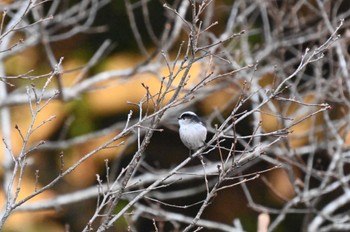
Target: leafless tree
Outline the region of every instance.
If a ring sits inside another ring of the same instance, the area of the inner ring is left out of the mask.
[[[248,205],[260,215],[256,218],[258,231],[273,231],[291,215],[302,214],[303,221],[297,227],[304,231],[350,231],[349,207],[350,203],[348,135],[349,131],[349,41],[349,3],[343,0],[279,1],[237,0],[228,5],[221,1],[209,0],[187,0],[162,3],[165,20],[162,32],[156,33],[149,12],[152,1],[142,0],[135,2],[124,0],[125,8],[136,45],[145,60],[129,69],[106,70],[83,79],[111,47],[112,42],[106,39],[85,66],[80,68],[73,85],[67,87],[61,82],[68,71],[63,69],[64,57],[56,57],[53,42],[65,40],[82,33],[98,32],[101,28],[94,25],[98,12],[111,2],[107,0],[61,1],[43,1],[27,0],[0,4],[2,14],[0,42],[0,99],[1,133],[4,146],[2,163],[3,171],[2,189],[5,199],[1,212],[0,229],[15,212],[41,211],[64,207],[90,199],[97,199],[96,209],[81,231],[105,231],[114,227],[117,220],[125,218],[131,231],[137,231],[137,222],[143,218],[150,218],[156,231],[164,231],[164,222],[169,223],[172,231],[198,231],[204,228],[222,231],[246,231],[239,217],[230,224],[203,218],[204,211],[208,209],[220,192],[227,189],[242,188]],[[145,95],[137,102],[129,102],[132,107],[124,119],[108,127],[72,138],[38,142],[34,145],[29,143],[33,133],[55,119],[55,115],[38,122],[38,114],[55,100],[69,102],[97,89],[99,84],[112,79],[117,81],[149,72],[158,78],[159,87],[155,92],[146,82],[142,84]],[[206,145],[173,167],[154,170],[145,160],[150,143],[156,142],[154,135],[173,128],[177,117],[183,110],[196,107],[213,94],[220,94],[230,89],[225,100],[203,118],[210,134]],[[105,177],[97,173],[96,185],[71,192],[62,193],[49,199],[33,202],[29,201],[60,183],[81,165],[102,150],[119,147],[124,155],[134,143],[138,147],[125,166],[110,160],[105,161]],[[86,153],[69,166],[65,165],[65,157],[61,155],[57,175],[39,188],[40,170],[35,173],[35,190],[22,198],[18,198],[24,187],[22,179],[29,167],[33,153],[63,150],[104,136],[112,132],[117,132],[112,138]],[[6,59],[35,46],[41,46],[52,71],[38,75],[31,70],[20,75],[10,76],[5,65]],[[16,122],[15,131],[22,141],[20,153],[13,153],[11,109],[17,105],[27,105],[32,113],[29,128],[21,128]],[[293,193],[291,197],[285,199],[263,175],[279,169],[287,174]],[[256,190],[249,184],[261,180],[273,194],[279,196],[283,202],[282,207],[271,207],[256,200]],[[171,199],[193,197],[201,191],[205,196],[189,205],[172,204]],[[136,14],[141,9],[147,35],[141,33]],[[175,210],[193,206],[197,209],[195,215],[186,215]],[[155,48],[151,53],[145,41],[145,36],[149,37]],[[25,86],[13,84],[13,80],[29,80]],[[197,76],[190,73],[197,67],[201,70]],[[41,87],[33,84],[36,80],[43,80]],[[267,164],[257,171],[251,167]],[[236,128],[242,125],[246,128],[244,133]],[[162,75],[160,69],[167,68],[167,75]],[[210,159],[211,154],[217,154],[218,159]],[[194,160],[199,162],[195,165],[190,165]],[[190,185],[195,180],[196,186]]]

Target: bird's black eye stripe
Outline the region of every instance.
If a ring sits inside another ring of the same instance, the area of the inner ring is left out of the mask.
[[[179,119],[189,119],[195,122],[201,122],[201,121],[198,116],[197,116],[193,114],[187,113],[185,113],[181,115]]]
[[[181,115],[180,118],[183,119],[188,119],[186,118],[190,119],[196,116],[193,116],[195,115],[185,113]]]

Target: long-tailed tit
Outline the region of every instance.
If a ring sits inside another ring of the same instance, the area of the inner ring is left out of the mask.
[[[207,129],[196,114],[190,111],[187,111],[182,113],[178,119],[179,125],[180,125],[179,132],[180,138],[184,145],[191,150],[194,151],[198,150],[201,147],[205,145],[205,141],[207,133]]]

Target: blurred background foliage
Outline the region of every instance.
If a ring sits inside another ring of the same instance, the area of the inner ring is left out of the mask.
[[[136,103],[146,94],[141,84],[145,82],[152,92],[158,91],[160,84],[159,79],[152,73],[134,75],[120,80],[107,81],[98,85],[96,90],[82,95],[79,99],[69,102],[55,100],[46,106],[36,120],[36,124],[52,116],[56,117],[30,137],[30,144],[35,144],[42,140],[54,141],[63,138],[71,138],[104,128],[126,118],[130,110],[138,110],[129,102]],[[123,1],[113,1],[100,10],[94,24],[98,32],[86,33],[52,44],[56,57],[64,57],[63,66],[64,73],[62,79],[64,86],[70,86],[74,84],[80,69],[91,57],[106,38],[111,39],[114,45],[112,50],[102,58],[98,65],[92,68],[83,78],[93,75],[105,70],[133,68],[144,60],[137,47],[130,25]],[[14,213],[6,224],[5,231],[76,231],[84,226],[96,207],[96,199],[45,212]],[[21,193],[25,196],[35,189],[35,171],[40,169],[38,185],[43,185],[59,174],[60,154],[63,153],[65,166],[68,167],[80,157],[114,136],[119,132],[115,131],[109,134],[79,145],[63,150],[35,153],[30,157],[35,165],[28,163]],[[119,147],[103,150],[85,162],[52,189],[36,197],[33,201],[80,189],[84,187],[96,185],[96,174],[105,175],[105,161],[126,163],[136,148],[132,146],[126,150]],[[255,231],[258,213],[249,208],[241,189],[237,186],[220,192],[204,214],[204,218],[231,224],[234,218],[239,218],[247,231]],[[175,126],[171,128],[166,127],[164,132],[155,134],[147,151],[147,161],[155,168],[164,168],[173,166],[187,157],[187,149],[180,143]],[[280,206],[294,195],[293,188],[284,170],[274,170],[263,174],[264,181],[260,179],[247,183],[255,196],[256,201],[265,205]],[[45,57],[42,46],[36,46],[28,49],[6,60],[7,75],[15,76],[33,70],[32,75],[39,75],[50,72],[51,68]],[[199,115],[204,116],[216,109],[220,111],[228,104],[233,104],[240,92],[238,86],[227,86],[226,88],[211,94],[194,106]],[[14,154],[18,154],[23,142],[14,126],[17,125],[25,133],[32,119],[28,105],[19,105],[11,108],[13,128],[12,137]],[[293,133],[285,143],[294,148],[310,143],[306,135],[314,123],[323,124],[321,115],[307,120],[292,128]],[[162,1],[147,1],[153,31],[159,36],[164,28],[166,17]],[[217,0],[214,19],[220,23],[211,30],[215,33],[220,33],[225,26],[221,22],[228,17],[229,10],[226,6],[233,4],[231,0]],[[141,35],[150,52],[156,50],[147,33],[141,8],[137,8],[134,12]],[[275,116],[262,113],[262,129],[267,132],[276,130],[281,126]],[[9,91],[24,91],[19,87],[31,84],[42,87],[45,79],[28,80],[16,79],[10,82],[14,87],[9,86]],[[306,115],[294,115],[298,112],[303,112],[298,104],[280,105],[276,102],[271,102],[288,116],[300,118]],[[301,216],[293,215],[276,231],[297,231]],[[203,192],[188,199],[174,199],[171,204],[190,204],[203,198]],[[275,79],[275,73],[267,73],[260,78],[260,86],[270,85]],[[306,8],[299,11],[295,17],[301,17],[306,22],[313,22],[312,13]],[[206,68],[197,63],[191,70],[191,81],[195,82],[197,76]],[[152,231],[152,220],[140,221],[139,231]],[[248,119],[238,129],[241,134],[251,133],[251,126]],[[250,37],[251,48],[263,42],[260,35]],[[303,97],[305,101],[311,103],[316,101],[314,92],[310,92]],[[127,231],[126,221],[118,221],[119,231]],[[176,209],[190,215],[198,208],[193,207],[189,209]],[[349,111],[345,108],[334,113],[336,118]],[[252,167],[250,172],[269,168],[268,163],[266,166]],[[165,66],[160,75],[166,76],[168,71]],[[266,183],[270,184],[276,192],[271,192]],[[321,130],[316,137],[321,140],[323,135]],[[11,0],[0,2],[0,4],[10,4]],[[0,149],[4,151],[4,144],[1,142]],[[249,27],[259,27],[258,23]],[[186,33],[181,37],[186,40]],[[2,193],[0,201],[4,201]],[[18,34],[18,40],[23,35]],[[55,81],[49,85],[54,86]]]

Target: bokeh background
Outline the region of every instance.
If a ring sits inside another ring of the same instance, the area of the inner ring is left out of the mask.
[[[41,141],[55,142],[65,139],[71,139],[103,129],[112,127],[119,122],[123,122],[130,110],[139,110],[129,102],[136,103],[145,96],[145,90],[141,83],[146,83],[153,92],[161,86],[158,76],[168,76],[168,70],[165,66],[158,69],[160,73],[137,73],[133,75],[99,83],[94,90],[83,93],[76,98],[66,101],[54,99],[39,113],[35,126],[53,115],[56,117],[34,132],[29,139],[29,145],[34,145]],[[51,44],[55,58],[64,57],[62,64],[63,73],[61,79],[64,87],[74,86],[81,71],[105,40],[109,39],[112,45],[92,68],[82,76],[83,80],[105,71],[134,68],[146,60],[136,43],[127,12],[126,7],[128,1],[111,1],[99,9],[91,28],[85,32]],[[81,157],[113,137],[121,130],[112,129],[107,133],[97,136],[85,142],[66,147],[40,149],[29,156],[19,195],[20,199],[32,193],[36,188],[46,184],[60,173],[62,154],[64,158],[64,167],[69,167]],[[91,199],[54,209],[35,212],[17,212],[10,216],[3,229],[5,231],[79,231],[84,227],[96,208],[96,199]],[[56,185],[28,202],[40,201],[96,185],[96,173],[103,179],[106,173],[106,159],[110,165],[117,163],[114,175],[127,165],[137,148],[136,142],[125,147],[116,147],[102,150],[80,165]],[[324,20],[317,10],[319,1],[295,1],[266,1],[268,18],[271,22],[271,30],[277,38],[290,38],[294,35],[315,36],[318,27],[325,27]],[[238,218],[246,231],[256,231],[259,212],[250,207],[241,187],[235,186],[219,192],[216,197],[204,213],[203,218],[232,225],[234,219]],[[145,161],[153,169],[169,169],[188,157],[188,151],[182,144],[177,133],[176,118],[160,125],[163,132],[155,133],[147,149]],[[286,170],[279,168],[263,173],[260,178],[247,183],[255,202],[268,207],[281,209],[295,194],[294,184]],[[255,76],[261,88],[272,85],[279,78],[276,69],[285,68],[280,64],[298,58],[305,48],[319,45],[327,39],[330,32],[298,44],[289,43],[277,48],[269,58],[264,58],[257,67],[259,71]],[[332,120],[343,121],[343,127],[337,127],[345,151],[350,142],[347,126],[348,104],[344,104],[343,99],[331,98],[326,93],[322,100],[315,85],[309,76],[317,75],[310,69],[305,72],[296,85],[301,86],[297,98],[307,103],[329,103],[333,108],[329,110]],[[150,36],[145,25],[141,4],[147,4],[149,17],[155,36],[160,36],[167,26],[169,12],[163,7],[164,1],[131,1],[136,24],[148,52],[159,54],[159,49]],[[30,70],[32,76],[48,73],[52,70],[42,44],[38,44],[6,58],[4,65],[8,76],[22,75]],[[324,117],[320,114],[309,118],[291,128],[292,133],[284,139],[281,146],[296,150],[311,145],[316,147],[327,142],[328,138],[324,130],[314,130],[325,123]],[[244,84],[243,78],[239,85],[227,85],[188,106],[206,121],[215,109],[225,116],[229,115],[228,102],[236,103]],[[16,104],[9,106],[11,113],[11,134],[12,150],[14,154],[19,154],[23,144],[16,125],[25,133],[32,119],[28,104]],[[252,31],[247,42],[252,52],[261,49],[270,41],[264,37],[263,27],[264,19],[257,11],[255,20],[246,23],[244,28],[237,28],[237,32],[242,29]],[[218,35],[224,31],[232,8],[237,1],[217,0],[212,2],[213,12],[212,20],[219,24],[209,30],[211,34]],[[339,79],[334,69],[339,67],[337,62],[331,63],[327,57],[321,69],[324,73],[320,78],[325,83],[330,83],[329,92],[340,90],[337,86]],[[43,86],[46,80],[42,78],[31,80],[24,78],[6,79],[8,94],[24,91],[25,86]],[[305,214],[297,212],[289,214],[275,231],[302,231]],[[300,118],[305,117],[304,105],[298,104],[281,104],[277,101],[271,103],[287,117]],[[323,1],[325,6],[330,8],[330,19],[339,18],[341,14],[348,16],[350,6],[348,1]],[[313,163],[316,171],[325,171],[332,159],[332,155],[323,145],[316,152]],[[281,128],[281,120],[272,112],[261,114],[261,127],[264,132],[271,132]],[[205,197],[205,193],[200,191],[188,198],[171,199],[168,203],[175,205],[189,205]],[[138,231],[155,231],[151,217],[138,220],[135,226]],[[244,135],[252,134],[254,129],[250,117],[237,126],[237,133]],[[206,64],[198,63],[191,68],[190,74],[193,84],[203,73]],[[345,25],[341,30],[342,37],[341,42],[348,60],[348,19],[345,17]],[[259,162],[243,172],[250,173],[262,171],[272,167],[269,162]],[[199,206],[186,208],[163,207],[171,211],[193,216]],[[243,66],[247,64],[242,58],[241,47],[233,45],[225,47],[237,50],[232,52]],[[280,15],[273,11],[279,11],[290,14],[283,16],[298,25],[284,25],[285,21],[274,17]],[[117,221],[117,231],[128,231],[127,218]],[[302,180],[305,174],[298,166],[292,167],[294,175]],[[9,0],[0,2],[2,12],[16,2]],[[239,9],[249,11],[249,4],[256,1],[242,1]],[[319,201],[327,202],[340,192],[335,191]],[[212,151],[207,158],[214,161],[219,159],[217,151]],[[188,34],[183,30],[176,43],[187,40]],[[301,155],[298,159],[303,166],[307,163],[308,155]],[[169,51],[170,59],[176,57],[178,45]],[[174,230],[170,222],[164,222],[164,231]],[[164,192],[176,190],[187,186],[176,186],[165,188]],[[0,143],[0,156],[3,161],[5,143]],[[252,109],[251,103],[247,102],[239,111]],[[170,6],[178,6],[181,1],[165,1]],[[291,73],[297,64],[286,67],[285,73]],[[349,164],[343,166],[344,175],[349,175]],[[80,1],[62,1],[62,4],[73,5]],[[20,32],[12,40],[26,39]],[[319,179],[311,179],[311,185],[318,185]],[[3,190],[0,196],[1,206],[5,200]],[[189,165],[199,165],[199,160],[193,160]],[[48,88],[56,88],[56,82],[51,82]],[[270,108],[264,105],[261,111],[269,112]],[[334,51],[330,51],[326,56],[334,58]],[[348,91],[343,91],[344,98],[348,100]],[[232,141],[228,140],[223,144],[229,147]],[[45,10],[52,3],[43,3]],[[192,186],[199,183],[186,183]],[[272,219],[279,216],[271,214]],[[126,201],[117,207],[123,207]],[[6,18],[3,14],[2,19],[6,22]],[[213,121],[219,123],[219,118]]]

